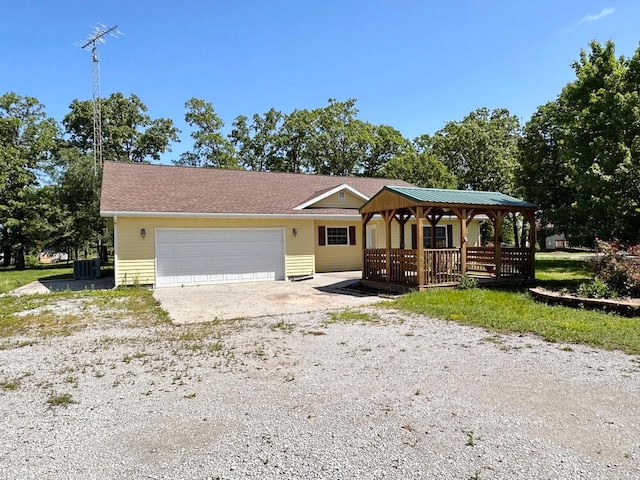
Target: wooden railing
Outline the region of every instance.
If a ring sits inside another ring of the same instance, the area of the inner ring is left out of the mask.
[[[390,282],[409,285],[417,285],[417,271],[418,266],[417,261],[417,250],[397,249],[390,250],[391,258],[391,275]]]
[[[386,270],[386,249],[365,249],[363,259],[363,279],[374,281],[387,281]]]
[[[531,255],[529,250],[512,247],[501,247],[501,266],[500,277],[505,278],[526,279],[531,277]],[[467,272],[482,272],[491,274],[495,274],[496,265],[495,252],[494,247],[467,247]]]
[[[418,271],[417,250],[407,249],[390,249],[390,262],[387,262],[387,249],[365,249],[363,253],[363,279],[367,280],[407,285],[418,285]],[[461,251],[456,247],[446,249],[424,249],[424,285],[459,283],[462,273],[461,268]],[[503,247],[501,251],[502,255],[500,278],[509,279],[526,279],[531,278],[531,259],[529,250],[510,247]],[[482,272],[493,278],[497,273],[497,266],[494,249],[490,247],[467,247],[467,272]],[[386,272],[389,265],[389,276]]]
[[[455,248],[447,249],[424,249],[424,272],[425,284],[456,283],[460,281],[461,273],[460,267],[461,253],[459,249]]]
[[[390,249],[390,275],[387,277],[387,249],[365,249],[363,260],[363,276],[365,280],[389,282],[398,284],[411,285],[417,285],[418,279],[418,267],[417,250],[409,249]],[[460,249],[424,249],[424,262],[422,266],[424,272],[425,284],[455,283],[460,280]]]
[[[531,278],[531,255],[528,249],[522,249],[510,247],[502,248],[502,258],[501,277],[503,278],[526,279]]]
[[[472,272],[493,273],[496,265],[495,255],[495,251],[493,247],[467,247],[467,272]]]

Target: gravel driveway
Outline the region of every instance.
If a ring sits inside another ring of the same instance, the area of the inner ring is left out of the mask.
[[[0,479],[242,479],[246,478],[331,479],[359,478],[516,479],[640,479],[640,358],[616,352],[547,343],[528,336],[497,336],[479,329],[373,307],[342,315],[329,312],[303,313],[229,322],[138,327],[118,321],[95,323],[66,337],[16,338],[7,340],[0,351]]]

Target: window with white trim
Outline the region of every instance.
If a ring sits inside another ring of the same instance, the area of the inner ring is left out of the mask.
[[[326,245],[349,245],[349,229],[346,227],[326,227]]]

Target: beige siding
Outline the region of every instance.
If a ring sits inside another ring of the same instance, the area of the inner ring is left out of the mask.
[[[310,275],[315,273],[315,255],[286,255],[286,268],[287,276],[292,277]]]
[[[147,259],[143,260],[119,260],[118,265],[118,278],[116,284],[119,285],[150,285],[155,283],[155,264],[154,259]]]
[[[116,284],[155,284],[155,228],[283,228],[285,232],[285,275],[291,276],[311,275],[315,273],[314,232],[314,221],[310,219],[225,219],[179,218],[129,217],[118,217],[116,224],[117,234],[116,250],[118,259]],[[140,232],[144,227],[146,234],[143,239]]]
[[[334,194],[315,203],[309,206],[309,208],[348,208],[359,209],[365,202],[362,198],[358,197],[349,191],[344,189],[345,198],[341,200],[338,196],[339,192],[334,193]]]
[[[469,223],[467,231],[468,246],[480,246],[480,220],[474,219]],[[376,244],[379,248],[386,248],[386,229],[385,222],[380,219],[374,219],[368,224],[375,224],[377,233]],[[456,248],[460,246],[460,225],[459,220],[455,219],[444,219],[439,222],[438,226],[452,225],[453,239],[453,244]],[[400,248],[400,231],[399,224],[394,221],[391,225],[391,244],[392,248]],[[415,220],[410,220],[405,226],[405,248],[412,248],[411,241],[411,225],[415,224]],[[425,220],[425,226],[430,225]]]
[[[314,242],[315,248],[316,268],[316,272],[346,271],[362,269],[362,223],[359,221],[321,221],[317,220],[315,224],[314,232],[315,236]],[[356,226],[356,245],[319,245],[318,230],[318,226],[331,227],[343,227]]]

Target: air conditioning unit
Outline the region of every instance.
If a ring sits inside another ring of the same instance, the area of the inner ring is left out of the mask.
[[[89,279],[100,278],[100,258],[92,258],[94,259],[80,260],[75,260],[73,264],[73,269],[74,279]]]

